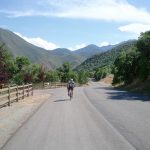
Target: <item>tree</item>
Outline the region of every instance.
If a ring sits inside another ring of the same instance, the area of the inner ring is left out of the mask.
[[[83,70],[79,72],[78,73],[78,80],[79,84],[86,84],[88,81],[89,73],[87,71],[83,71]]]
[[[0,85],[3,84],[7,83],[12,77],[16,72],[17,71],[17,67],[14,62],[12,55],[6,50],[5,45],[6,44],[2,44],[0,47]]]
[[[121,54],[116,60],[114,64],[114,68],[113,72],[114,74],[113,84],[119,83],[123,82],[124,84],[128,84],[132,83],[135,78],[138,78],[139,68],[139,56],[140,56],[139,52],[137,52],[136,48],[131,51],[130,52]]]
[[[104,65],[104,66],[97,68],[96,73],[95,71],[94,77],[97,81],[103,79],[104,78],[109,74],[110,74],[111,71],[110,66]]]
[[[23,66],[23,67],[20,72],[19,72],[15,75],[13,79],[15,83],[20,84],[25,84],[30,83],[37,82],[41,81],[39,79],[39,74],[40,66],[36,64],[30,64],[32,65]]]
[[[55,82],[60,81],[59,75],[57,71],[52,71],[50,70],[46,72],[46,76],[45,80],[48,82]]]
[[[38,73],[38,79],[41,83],[41,80],[43,82],[43,86],[44,86],[44,82],[46,77],[46,70],[44,66],[42,64],[39,68]]]
[[[124,75],[123,77],[124,73],[124,63],[126,58],[126,54],[125,53],[121,53],[116,59],[114,63],[113,74],[114,74],[113,83],[114,84],[116,84],[124,81]]]
[[[141,34],[138,40],[136,45],[139,52],[140,52],[139,63],[139,76],[142,80],[146,80],[150,75],[150,31],[146,31],[148,32],[142,33]]]
[[[139,37],[137,42],[136,45],[137,49],[141,52],[142,55],[149,59],[150,59],[150,31],[148,31],[144,33],[141,33],[140,37]]]
[[[62,67],[58,68],[57,70],[59,73],[59,77],[60,75],[61,82],[66,82],[70,79],[73,74],[73,71],[71,66],[70,63],[67,62],[63,64]]]
[[[18,71],[22,71],[21,70],[24,66],[28,66],[30,63],[28,58],[23,56],[20,57],[19,55],[17,58],[16,56],[16,63],[18,67]]]

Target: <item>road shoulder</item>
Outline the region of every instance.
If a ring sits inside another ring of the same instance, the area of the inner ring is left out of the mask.
[[[43,90],[37,90],[34,92],[34,96],[29,97],[23,100],[21,100],[18,102],[13,103],[10,107],[4,107],[0,109],[0,148],[5,144],[12,135],[16,132],[18,128],[22,126],[33,113],[52,95],[50,93],[46,92],[43,93]]]

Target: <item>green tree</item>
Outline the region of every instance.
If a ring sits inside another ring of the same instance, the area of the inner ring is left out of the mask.
[[[86,84],[88,81],[89,77],[89,73],[87,71],[81,70],[83,71],[78,72],[78,80],[79,84]]]
[[[94,75],[94,77],[97,81],[102,79],[106,77],[107,75],[111,73],[111,69],[110,66],[107,66],[105,65],[97,69]]]
[[[16,72],[17,71],[17,67],[14,62],[12,55],[6,50],[5,45],[6,44],[2,44],[0,47],[0,85],[3,84],[7,83],[13,76]]]
[[[136,51],[136,49],[133,49],[133,50],[127,53],[124,53],[119,56],[116,60],[114,64],[115,68],[114,72],[113,70],[114,75],[113,84],[119,83],[124,82],[122,83],[128,84],[132,82],[136,78],[138,78],[139,68],[139,52]]]
[[[146,80],[150,75],[150,31],[146,31],[148,32],[142,33],[141,34],[138,40],[136,45],[139,52],[140,52],[139,63],[139,76],[142,80]]]
[[[149,59],[150,59],[150,31],[148,31],[144,33],[141,33],[140,37],[139,37],[137,42],[136,45],[137,49],[141,52],[142,55]]]
[[[52,70],[46,72],[46,79],[44,79],[48,82],[55,82],[60,81],[59,74],[57,71],[50,71]]]
[[[120,83],[124,81],[124,75],[123,77],[124,73],[124,70],[125,72],[124,67],[124,63],[126,59],[126,54],[125,53],[121,53],[116,59],[114,63],[113,72],[114,76],[113,80],[113,84],[115,84]]]
[[[22,71],[21,70],[24,66],[28,66],[30,63],[27,57],[22,56],[18,56],[17,58],[16,56],[16,63],[18,67],[18,71]]]
[[[32,83],[39,82],[39,74],[40,66],[36,64],[30,64],[32,65],[23,66],[23,67],[20,72],[19,72],[15,75],[13,79],[15,83],[19,84],[23,84]]]
[[[71,77],[73,73],[72,67],[71,67],[70,63],[67,62],[63,64],[62,67],[58,68],[57,70],[58,70],[61,81],[62,82],[67,82]]]
[[[44,83],[43,84],[43,86],[45,81],[46,75],[46,70],[44,66],[42,64],[40,67],[39,65],[38,75],[37,76],[39,81]]]

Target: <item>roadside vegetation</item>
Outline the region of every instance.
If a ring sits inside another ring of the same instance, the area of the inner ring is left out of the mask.
[[[136,88],[140,86],[140,90],[144,89],[144,90],[150,91],[150,84],[149,86],[150,80],[150,31],[141,34],[137,41],[132,41],[126,42],[108,51],[94,56],[88,59],[82,64],[77,68],[73,70],[71,64],[67,62],[60,67],[55,70],[48,70],[44,65],[34,64],[29,62],[28,58],[21,56],[17,57],[14,59],[10,53],[6,49],[4,44],[0,46],[0,85],[5,84],[20,84],[33,83],[37,84],[45,82],[67,82],[71,77],[76,82],[80,84],[86,84],[89,78],[94,78],[98,81],[106,77],[111,74],[113,78],[113,85],[123,85],[129,88]],[[143,86],[146,85],[146,87]],[[85,70],[84,68],[85,65]]]
[[[114,85],[123,83],[122,84],[127,88],[132,90],[135,89],[135,91],[145,91],[149,92],[150,90],[150,31],[144,33],[143,34],[142,32],[136,43],[134,48],[129,52],[127,53],[123,53],[118,56],[114,63],[114,67],[113,70],[114,76],[113,83]]]
[[[150,31],[147,32],[143,33],[142,33],[136,43],[134,48],[129,52],[127,53],[123,53],[118,56],[114,63],[114,67],[113,71],[114,75],[113,84],[123,83],[124,85],[128,85],[136,81],[140,82],[144,82],[150,80]]]
[[[92,76],[98,81],[105,78],[110,75],[112,75],[113,79],[112,84],[116,86],[121,86],[127,90],[144,92],[149,93],[150,93],[150,31],[145,32],[141,34],[138,39],[137,41],[128,42],[113,49],[104,53],[96,55],[91,58],[86,60],[85,62],[80,65],[78,69],[80,70],[82,67],[87,66],[84,68],[91,72]],[[95,67],[98,66],[100,67]]]
[[[122,51],[116,58],[113,64],[111,65],[107,64],[99,67],[97,68],[94,74],[94,77],[97,81],[102,79],[109,75],[109,74],[113,74],[113,85],[120,85],[126,89],[129,90],[133,91],[137,91],[149,93],[150,91],[150,31],[148,31],[146,32],[141,34],[140,36],[132,48],[125,50],[127,51]]]
[[[5,84],[15,84],[19,85],[22,84],[33,83],[37,84],[43,82],[66,82],[71,78],[73,78],[75,82],[77,82],[80,84],[86,84],[88,81],[88,73],[84,71],[77,72],[73,71],[72,66],[68,63],[67,62],[62,65],[63,66],[55,70],[49,70],[42,65],[37,64],[33,64],[29,62],[28,58],[27,58],[23,56],[16,57],[15,60],[13,57],[6,49],[4,44],[0,46],[0,84],[1,86]]]

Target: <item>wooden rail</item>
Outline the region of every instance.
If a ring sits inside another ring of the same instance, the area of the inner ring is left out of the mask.
[[[66,85],[66,83],[58,82],[46,82],[48,83],[44,83],[44,88],[56,88],[65,87]]]
[[[10,87],[2,89],[0,89],[0,108],[7,105],[10,106],[10,104],[14,102],[14,101],[18,101],[17,102],[21,99],[24,99],[26,97],[30,97],[28,96],[33,95],[33,88],[32,84],[28,84],[26,85],[18,86]]]
[[[44,83],[44,87],[45,89],[50,88],[50,89],[54,88],[67,87],[67,83],[59,82],[46,82],[48,83]],[[75,87],[77,87],[82,86],[78,83],[75,83]]]

